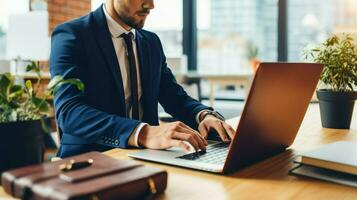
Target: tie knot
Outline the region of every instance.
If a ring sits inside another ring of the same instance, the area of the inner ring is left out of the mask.
[[[133,33],[132,32],[126,33],[128,34],[124,33],[123,33],[119,36],[125,39],[125,40],[129,40],[127,39],[131,40],[133,36]]]

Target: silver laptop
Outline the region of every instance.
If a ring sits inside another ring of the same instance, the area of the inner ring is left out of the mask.
[[[305,63],[261,63],[254,77],[253,82],[237,127],[235,136],[230,143],[224,143],[217,141],[209,141],[206,152],[202,151],[187,153],[178,148],[172,148],[164,150],[153,150],[147,149],[129,154],[130,157],[150,161],[218,173],[229,173],[267,158],[283,151],[290,146],[293,142],[303,119],[316,86],[323,67],[321,64]]]

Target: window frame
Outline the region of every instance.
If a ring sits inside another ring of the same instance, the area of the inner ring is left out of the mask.
[[[183,44],[182,42],[183,48],[183,53],[187,55],[188,65],[188,70],[193,71],[197,71],[197,33],[198,35],[197,26],[197,0],[183,0]],[[277,35],[278,33],[277,47],[278,45],[277,53],[278,51],[277,61],[284,62],[288,61],[288,27],[287,23],[288,19],[288,10],[287,8],[288,0],[278,0],[278,28]]]

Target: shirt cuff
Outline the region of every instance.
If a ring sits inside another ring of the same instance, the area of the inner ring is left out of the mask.
[[[140,123],[136,128],[129,138],[128,145],[134,147],[140,147],[138,143],[138,137],[143,127],[147,125],[147,123]]]
[[[196,121],[199,125],[200,121],[200,118],[199,118],[202,112],[209,111],[211,110],[205,109],[203,110],[202,110],[199,112],[198,113],[196,116]]]

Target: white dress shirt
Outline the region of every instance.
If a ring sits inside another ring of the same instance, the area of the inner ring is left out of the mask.
[[[124,92],[125,96],[126,116],[131,118],[132,114],[132,109],[130,101],[131,95],[129,67],[129,63],[127,53],[126,45],[124,39],[120,35],[124,33],[127,34],[130,32],[135,36],[132,38],[133,48],[134,53],[136,61],[138,87],[139,107],[139,119],[142,119],[143,113],[143,107],[141,102],[142,92],[141,84],[139,63],[137,50],[135,38],[136,34],[135,33],[135,28],[128,31],[125,29],[110,16],[106,10],[105,5],[103,7],[108,27],[111,34],[113,43],[117,57],[120,68],[121,75],[123,82]],[[134,146],[138,147],[138,136],[142,128],[147,124],[141,123],[135,130],[129,139],[128,143],[130,146]]]
[[[132,109],[130,103],[131,91],[130,87],[129,72],[129,64],[125,42],[123,38],[119,36],[124,33],[127,34],[131,32],[134,36],[132,40],[134,53],[136,61],[137,72],[139,105],[139,118],[142,119],[143,113],[143,108],[142,104],[140,100],[142,96],[142,92],[140,76],[140,72],[138,56],[135,38],[135,28],[128,31],[125,29],[110,16],[107,11],[104,3],[103,9],[106,19],[109,30],[111,34],[113,43],[117,57],[120,68],[121,75],[123,82],[124,92],[125,96],[126,116],[131,118],[132,114]],[[143,127],[148,124],[144,123],[138,124],[138,126],[130,137],[128,143],[131,146],[139,147],[138,142],[138,137]],[[199,124],[199,116],[204,110],[196,114],[196,120]]]

